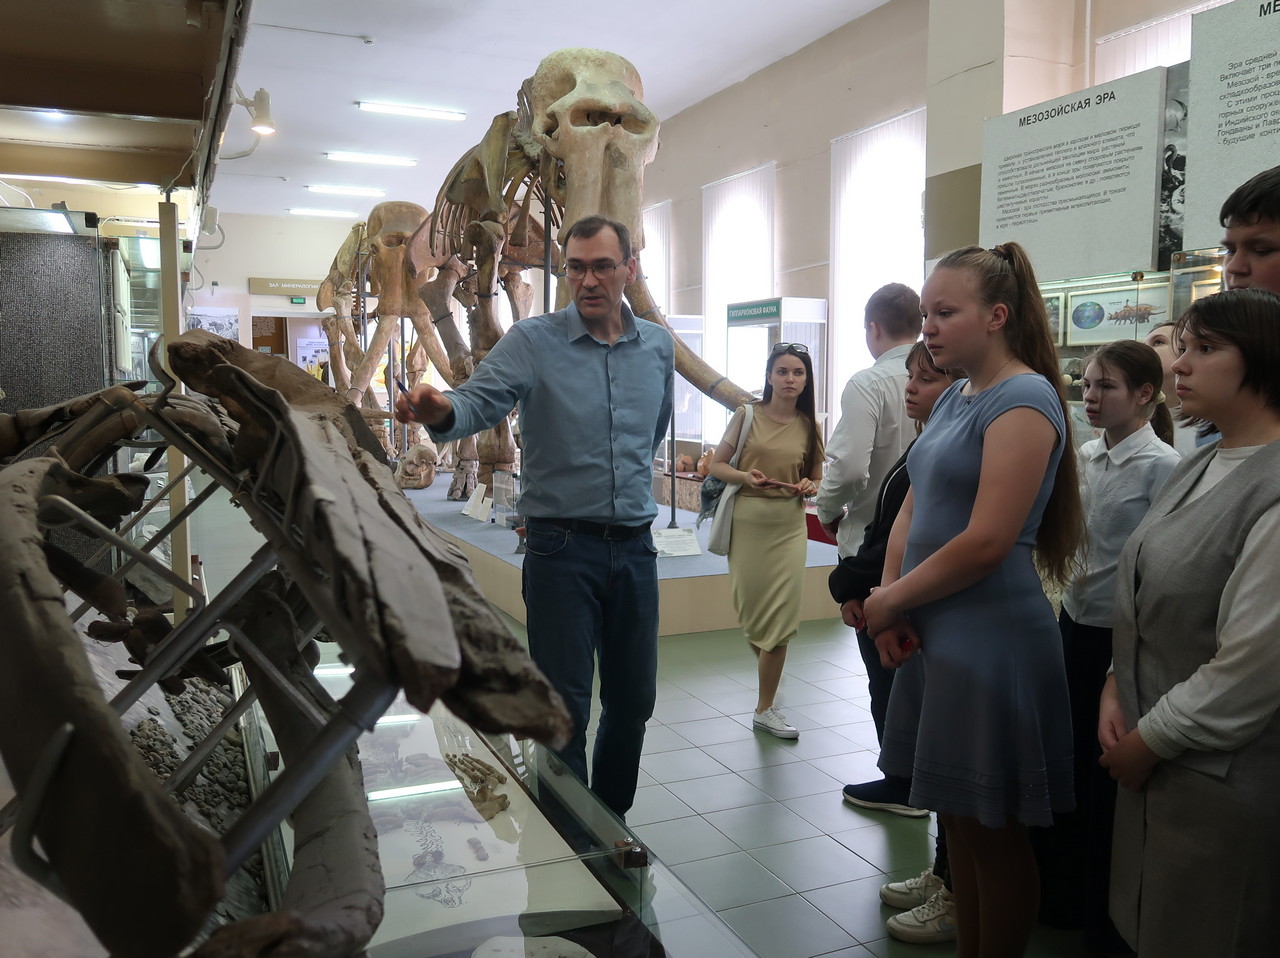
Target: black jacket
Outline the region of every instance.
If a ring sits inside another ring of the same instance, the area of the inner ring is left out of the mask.
[[[866,528],[863,541],[855,554],[842,558],[829,577],[829,589],[834,600],[840,605],[850,599],[865,600],[873,587],[880,586],[888,541],[894,523],[910,488],[910,482],[906,466],[909,448],[889,471],[881,485],[872,521]]]

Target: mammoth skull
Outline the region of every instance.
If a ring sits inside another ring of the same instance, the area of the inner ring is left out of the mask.
[[[416,204],[403,201],[389,201],[376,204],[369,214],[367,229],[370,260],[370,282],[373,293],[378,297],[378,317],[412,316],[420,313],[423,307],[418,295],[413,271],[406,261],[406,244],[428,215],[424,208]]]
[[[534,75],[521,86],[520,120],[541,159],[543,187],[564,207],[562,232],[585,215],[600,214],[625,224],[631,232],[636,252],[644,247],[640,212],[644,169],[657,152],[659,121],[643,103],[643,85],[633,65],[618,54],[594,49],[572,48],[554,52],[541,62]]]
[[[428,440],[412,447],[406,455],[400,459],[395,475],[395,480],[400,489],[424,489],[433,484],[436,475],[438,463],[438,455],[436,447]]]

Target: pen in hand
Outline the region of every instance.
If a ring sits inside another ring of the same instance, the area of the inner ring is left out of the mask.
[[[407,387],[399,377],[392,377],[396,385],[406,398],[406,403],[410,411],[416,415],[419,412],[416,406],[409,398],[409,391]]]

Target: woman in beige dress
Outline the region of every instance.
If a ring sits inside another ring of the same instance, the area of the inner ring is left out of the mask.
[[[709,473],[727,483],[741,484],[735,498],[728,559],[733,600],[741,625],[757,659],[759,690],[752,727],[782,738],[798,738],[798,731],[788,723],[774,702],[783,670],[788,642],[798,633],[807,544],[804,498],[815,495],[825,453],[816,422],[814,376],[809,352],[802,343],[778,343],[769,354],[762,400],[753,407],[752,421],[746,436],[742,436],[745,408],[737,409],[714,455]],[[740,442],[744,444],[735,469],[729,462]]]

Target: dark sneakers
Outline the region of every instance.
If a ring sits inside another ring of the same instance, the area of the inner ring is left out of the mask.
[[[909,803],[909,788],[895,781],[882,779],[874,782],[846,785],[843,790],[843,800],[850,805],[873,810],[883,811],[909,818],[925,818],[930,814],[928,810],[912,807]]]

